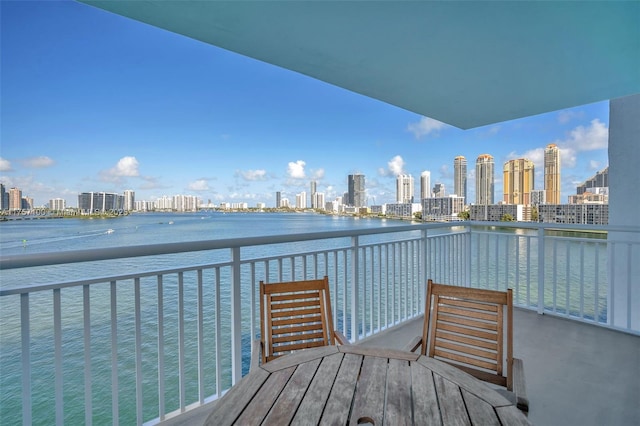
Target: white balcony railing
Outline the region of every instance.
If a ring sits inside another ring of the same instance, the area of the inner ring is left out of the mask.
[[[248,371],[251,341],[259,332],[257,296],[259,280],[278,281],[329,276],[335,323],[353,343],[422,314],[426,279],[481,288],[514,289],[516,304],[525,308],[609,327],[612,314],[607,264],[612,242],[607,240],[607,227],[554,226],[533,224],[466,223],[426,224],[305,234],[129,247],[6,257],[0,259],[2,272],[0,350],[3,395],[0,416],[9,423],[77,423],[156,423],[218,398]],[[640,243],[622,240],[629,266],[640,247]],[[616,328],[635,334],[630,315],[626,326]],[[41,283],[42,273],[56,282]]]

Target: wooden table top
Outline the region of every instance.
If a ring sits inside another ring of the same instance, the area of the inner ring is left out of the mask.
[[[395,350],[346,345],[322,347],[300,351],[274,360],[251,372],[230,389],[217,403],[206,421],[206,425],[281,425],[285,424],[304,425],[324,424],[421,425],[433,424],[454,425],[530,425],[525,415],[503,396],[468,374],[446,363],[413,353]]]

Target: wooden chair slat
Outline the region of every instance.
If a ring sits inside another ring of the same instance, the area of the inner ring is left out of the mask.
[[[291,334],[293,333],[298,334],[304,332],[315,332],[319,331],[322,332],[322,323],[313,323],[315,324],[303,325],[295,325],[284,327],[274,327],[272,331],[272,336],[276,336],[284,334]]]
[[[440,304],[439,308],[440,312],[445,313],[462,316],[475,319],[482,320],[494,323],[497,321],[497,314],[492,312],[487,314],[486,311],[470,310],[472,309],[460,308],[446,304]]]
[[[286,342],[301,341],[305,341],[315,339],[324,339],[324,334],[320,328],[320,331],[315,333],[299,333],[293,334],[277,337],[272,337],[272,341],[274,344],[279,343]]]
[[[322,324],[322,319],[320,315],[313,315],[315,316],[299,317],[293,317],[281,318],[272,321],[272,328],[298,324],[303,324],[318,323]]]
[[[499,326],[497,323],[493,323],[478,321],[474,319],[471,319],[440,312],[438,319],[438,321],[452,323],[466,326],[472,328],[495,331],[497,332]]]
[[[314,299],[303,299],[303,300],[292,302],[282,302],[274,303],[272,299],[271,310],[296,310],[301,308],[316,307],[320,304],[318,299],[312,300]]]
[[[488,360],[497,361],[496,357],[497,353],[494,351],[488,351],[480,348],[469,346],[462,345],[445,340],[436,339],[436,344],[438,348],[446,349],[450,351],[454,351],[458,353],[470,355]]]
[[[300,316],[316,314],[320,314],[320,308],[315,307],[315,308],[304,309],[296,310],[281,310],[283,311],[278,310],[274,311],[272,308],[272,317],[275,318],[287,317],[296,316]]]
[[[293,300],[308,299],[317,299],[321,296],[318,291],[304,291],[306,292],[275,293],[271,295],[271,300],[275,302],[289,301]]]
[[[496,371],[497,367],[496,363],[494,361],[493,363],[466,356],[451,352],[443,351],[436,348],[435,351],[435,357],[440,358],[447,359],[473,366],[486,369],[487,370]]]
[[[448,331],[459,334],[464,335],[469,335],[469,328],[446,323],[438,324],[437,330],[441,330]],[[490,341],[497,342],[497,333],[493,332],[488,332],[480,330],[474,330],[473,337]]]
[[[482,339],[475,338],[475,336],[468,336],[452,333],[446,332],[441,329],[436,331],[436,339],[445,339],[447,340],[488,349],[492,351],[496,352],[498,344],[495,340],[489,341]]]
[[[440,303],[443,304],[473,309],[477,310],[497,313],[498,309],[498,305],[491,303],[478,303],[467,300],[442,297],[440,297]]]

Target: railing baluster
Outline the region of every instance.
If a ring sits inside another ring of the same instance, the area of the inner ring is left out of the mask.
[[[157,328],[158,332],[157,339],[158,361],[158,390],[159,406],[158,408],[160,421],[164,419],[166,414],[165,403],[165,388],[164,345],[164,301],[163,278],[163,274],[157,274]]]
[[[585,286],[584,277],[584,269],[585,265],[584,260],[584,241],[580,245],[580,285],[579,289],[580,299],[580,318],[584,318],[584,284]]]
[[[241,326],[242,322],[241,289],[241,269],[240,265],[241,257],[241,252],[239,247],[231,249],[231,260],[232,264],[231,285],[231,346],[232,384],[236,384],[242,377],[242,350],[241,343],[242,331]],[[292,274],[295,269],[292,264]]]
[[[537,302],[538,308],[537,310],[538,314],[542,314],[544,311],[545,301],[544,297],[545,269],[545,230],[542,226],[538,230],[538,242],[537,240],[538,248],[538,304]],[[528,283],[528,287],[530,287],[530,283]],[[529,299],[527,303],[530,303]]]
[[[134,278],[134,295],[135,347],[136,394],[136,414],[137,424],[142,424],[143,420],[143,391],[142,368],[142,342],[141,319],[141,305],[140,282],[140,278]]]
[[[22,409],[23,425],[31,425],[32,421],[31,377],[31,363],[30,340],[30,323],[29,300],[29,293],[20,293],[21,313],[21,342],[22,364]]]
[[[178,374],[179,396],[179,408],[181,412],[184,411],[185,405],[185,364],[184,366],[185,358],[185,349],[184,344],[185,340],[184,331],[184,272],[178,272],[178,313],[177,317],[178,323]]]
[[[57,288],[53,290],[53,304],[54,326],[54,359],[55,381],[55,413],[56,425],[64,425],[64,409],[63,386],[62,352],[62,335],[61,312],[61,288]]]
[[[215,350],[216,358],[215,356],[216,364],[216,395],[220,397],[223,390],[221,386],[222,376],[221,347],[222,343],[221,334],[221,297],[220,293],[221,285],[221,272],[220,268],[215,268],[216,273],[215,284]]]
[[[93,416],[92,409],[92,386],[91,363],[91,321],[90,298],[90,285],[83,285],[83,325],[84,347],[84,373],[85,425],[91,425]]]
[[[571,265],[570,257],[571,259],[570,252],[570,246],[567,244],[565,244],[566,248],[566,263],[565,286],[565,315],[570,317],[570,290],[571,286],[570,277],[570,263]]]
[[[203,311],[204,307],[203,294],[203,270],[198,268],[197,273],[197,346],[198,368],[198,393],[199,403],[203,404],[205,400],[204,381],[204,315]]]
[[[111,379],[112,419],[112,425],[117,426],[119,423],[119,395],[118,372],[118,351],[117,328],[118,321],[117,310],[117,292],[116,281],[112,280],[110,283],[110,304],[111,326]]]
[[[351,238],[351,281],[351,311],[352,315],[351,317],[352,339],[353,343],[359,340],[358,320],[359,312],[359,289],[360,285],[359,281],[359,238],[355,236]]]

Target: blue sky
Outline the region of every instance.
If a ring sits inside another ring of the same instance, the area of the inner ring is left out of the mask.
[[[137,201],[181,194],[195,195],[207,202],[245,202],[254,207],[258,201],[273,207],[277,190],[294,203],[296,193],[309,190],[309,181],[315,179],[328,201],[347,191],[347,174],[364,173],[369,204],[395,202],[395,174],[408,173],[416,178],[416,199],[419,195],[419,176],[423,170],[431,171],[431,184],[444,183],[448,194],[453,191],[453,157],[464,154],[468,164],[468,199],[475,202],[475,159],[482,153],[494,155],[496,166],[496,202],[502,199],[502,166],[508,159],[526,157],[536,165],[535,189],[542,189],[542,156],[545,145],[555,142],[561,149],[562,201],[575,192],[575,186],[607,166],[608,101],[464,131],[381,102],[225,50],[72,1],[1,1],[0,181],[8,188],[18,187],[40,207],[53,198],[66,198],[68,206],[77,206],[78,192],[101,191],[122,193],[126,189],[135,189]]]

